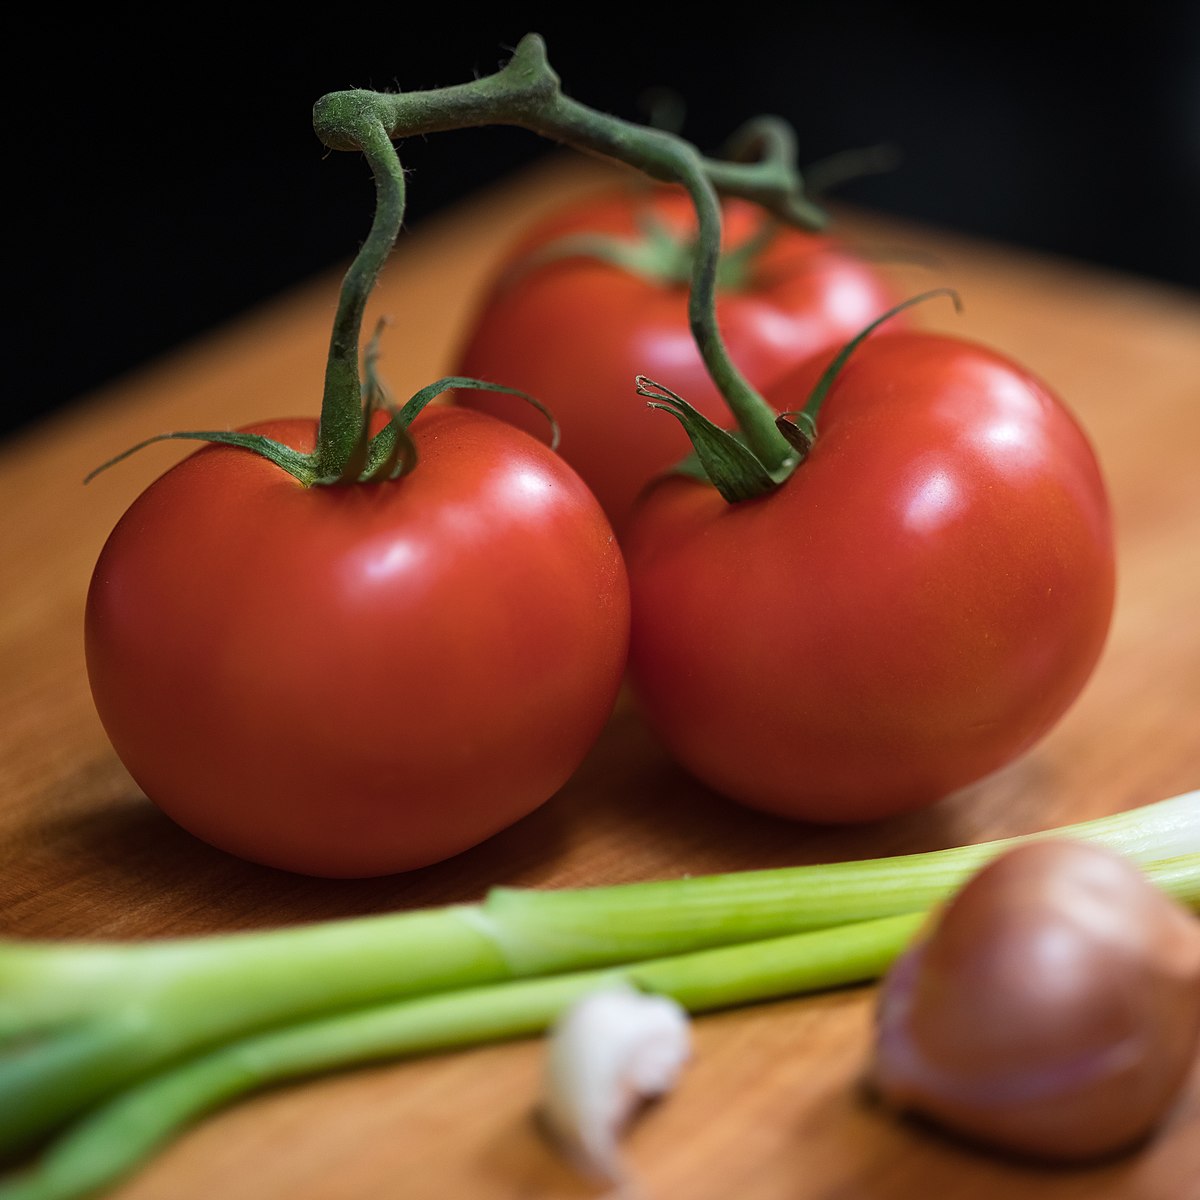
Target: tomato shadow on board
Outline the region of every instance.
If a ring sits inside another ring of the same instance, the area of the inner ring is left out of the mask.
[[[59,920],[53,931],[24,926],[39,919],[37,895],[6,897],[4,933],[134,937],[228,931],[304,921],[329,919],[478,899],[490,885],[508,882],[522,864],[552,862],[559,853],[566,812],[549,805],[476,847],[442,863],[405,873],[361,879],[328,879],[302,875],[249,862],[211,846],[184,830],[153,805],[129,778],[116,758],[94,761],[45,798],[39,820],[7,837],[1,862],[22,860],[24,877],[45,879],[40,891],[52,890],[64,898],[65,920]],[[106,917],[103,929],[96,926],[98,912]]]
[[[693,779],[670,759],[626,693],[597,743],[570,781],[539,809],[484,842],[446,861],[413,871],[365,879],[323,879],[260,866],[210,846],[172,822],[143,795],[114,757],[94,761],[46,797],[37,823],[7,839],[5,858],[43,866],[27,873],[72,902],[64,910],[77,915],[77,928],[60,921],[52,931],[25,925],[37,921],[37,896],[11,896],[5,906],[9,932],[79,936],[133,937],[225,931],[327,919],[481,899],[490,886],[569,887],[916,852],[1027,831],[1031,804],[1054,787],[1035,753],[918,813],[866,825],[819,826],[761,814],[729,801]],[[95,898],[102,896],[106,927],[96,929]]]
[[[1045,824],[1036,818],[1038,796],[1050,795],[1055,785],[1045,762],[1033,750],[993,774],[917,812],[863,824],[815,824],[778,817],[744,807],[704,786],[672,761],[631,701],[627,699],[611,721],[609,735],[620,750],[620,760],[605,759],[604,768],[611,775],[602,795],[588,795],[589,817],[598,824],[620,825],[624,842],[638,847],[640,863],[661,859],[660,875],[678,875],[682,865],[691,874],[922,852],[1031,831]]]

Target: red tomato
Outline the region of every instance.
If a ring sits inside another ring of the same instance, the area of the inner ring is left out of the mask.
[[[632,684],[644,711],[677,761],[717,791],[758,809],[819,822],[857,822],[913,810],[990,773],[1033,744],[1073,702],[1095,665],[1109,625],[1114,593],[1114,549],[1105,487],[1092,450],[1080,427],[1045,385],[996,352],[952,337],[905,332],[873,337],[861,345],[835,383],[817,420],[818,436],[809,458],[775,493],[731,507],[712,488],[676,474],[653,484],[635,514],[626,549],[633,601]],[[767,392],[780,410],[802,407],[825,361],[809,364]]]
[[[462,851],[535,809],[567,780],[597,737],[614,703],[625,665],[628,633],[628,580],[610,525],[583,483],[546,445],[492,418],[444,406],[426,410],[410,427],[421,459],[412,474],[389,483],[308,488],[255,454],[227,447],[206,447],[163,475],[136,500],[109,537],[95,568],[86,613],[87,666],[97,709],[114,747],[146,795],[182,826],[215,846],[259,863],[322,876],[369,876],[420,867]],[[288,421],[255,428],[298,449],[312,449],[315,421]]]
[[[644,374],[677,392],[714,421],[729,428],[733,421],[699,356],[687,321],[687,283],[652,281],[595,259],[574,256],[535,266],[537,253],[567,235],[590,232],[631,237],[647,212],[683,240],[692,237],[695,226],[691,201],[678,189],[610,191],[552,215],[518,244],[467,331],[454,373],[512,386],[536,397],[553,412],[561,428],[560,452],[593,489],[620,535],[636,495],[651,477],[684,457],[691,447],[679,424],[667,414],[649,411],[635,389],[635,375]],[[846,342],[897,301],[876,268],[830,236],[785,229],[770,243],[743,289],[718,291],[717,319],[732,360],[751,384],[760,390],[810,356]],[[524,402],[495,393],[459,392],[458,402],[500,416],[539,434],[539,416]],[[747,202],[726,202],[723,233],[727,246],[739,246],[760,226],[762,211]]]

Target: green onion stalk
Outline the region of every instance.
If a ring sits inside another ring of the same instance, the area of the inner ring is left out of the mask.
[[[0,1184],[0,1200],[62,1200],[90,1195],[123,1177],[185,1125],[241,1095],[268,1084],[368,1062],[540,1033],[569,1003],[617,979],[674,998],[694,1013],[869,981],[884,973],[934,909],[988,860],[1015,844],[1044,837],[1075,837],[1106,846],[1136,860],[1155,883],[1185,904],[1200,910],[1200,791],[1127,812],[1013,838],[904,856],[575,889],[493,889],[482,902],[257,932],[122,944],[0,942],[0,1154],[11,1158],[59,1135],[39,1158]]]

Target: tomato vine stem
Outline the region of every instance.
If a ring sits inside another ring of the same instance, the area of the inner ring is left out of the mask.
[[[765,478],[775,478],[795,460],[793,448],[775,426],[775,412],[749,384],[728,355],[714,312],[721,236],[721,215],[718,192],[750,199],[781,220],[812,229],[823,227],[825,214],[805,197],[790,128],[775,118],[763,117],[745,126],[737,144],[739,156],[755,155],[752,161],[711,160],[673,132],[639,125],[595,110],[565,95],[539,34],[528,34],[520,41],[510,61],[493,75],[435,90],[394,93],[353,90],[326,94],[313,106],[314,131],[330,149],[364,152],[377,178],[378,207],[371,231],[345,278],[331,345],[322,405],[323,467],[332,471],[347,460],[362,422],[357,344],[366,298],[400,229],[404,210],[403,174],[394,141],[405,137],[492,124],[515,125],[587,153],[623,162],[656,180],[684,186],[697,213],[698,241],[688,303],[689,324],[705,364],[736,419],[745,444],[765,469]]]
[[[737,421],[736,435],[718,427],[698,428],[690,404],[657,405],[679,418],[694,443],[730,442],[715,460],[748,464],[743,478],[715,483],[730,502],[759,495],[776,487],[801,460],[776,424],[776,413],[730,360],[714,311],[723,225],[718,193],[752,200],[773,219],[815,230],[825,225],[825,213],[805,196],[791,127],[776,117],[759,117],[747,123],[732,140],[730,160],[709,159],[677,134],[599,112],[564,95],[540,35],[529,33],[520,41],[508,63],[492,74],[466,83],[424,91],[386,93],[359,89],[329,93],[313,105],[313,129],[327,148],[363,153],[373,173],[377,201],[370,230],[343,279],[330,337],[315,450],[304,454],[261,434],[225,430],[168,432],[151,438],[100,465],[87,479],[153,442],[181,438],[225,444],[261,455],[307,486],[376,482],[399,477],[417,465],[406,431],[408,423],[446,381],[421,390],[407,405],[390,407],[392,420],[373,433],[372,414],[382,389],[360,363],[362,328],[368,298],[403,226],[406,204],[405,174],[394,142],[405,137],[487,125],[515,125],[587,153],[622,162],[661,182],[681,185],[692,199],[698,225],[688,297],[689,326],[707,370]],[[525,393],[475,380],[456,380],[453,384],[514,393],[545,409]],[[711,452],[700,454],[701,462],[715,461]]]
[[[364,119],[359,130],[360,147],[371,167],[376,187],[376,208],[372,226],[360,250],[349,267],[340,292],[331,335],[315,461],[316,482],[342,482],[350,464],[364,455],[367,430],[364,416],[359,361],[360,338],[367,300],[402,225],[406,202],[405,176],[386,130],[378,120]]]

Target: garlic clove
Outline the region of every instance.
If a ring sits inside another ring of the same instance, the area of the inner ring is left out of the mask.
[[[618,1146],[619,1136],[638,1105],[672,1089],[691,1051],[689,1019],[685,1010],[669,997],[645,994],[624,983],[591,993],[565,1011],[552,1030],[548,1042],[541,1113],[545,1125],[586,1174],[610,1182],[622,1182],[625,1173]]]
[[[978,872],[946,906],[929,934],[895,963],[881,989],[869,1086],[888,1105],[933,1119],[947,1128],[994,1147],[1049,1160],[1082,1161],[1115,1153],[1144,1139],[1164,1117],[1186,1081],[1200,1044],[1200,921],[1149,882],[1138,868],[1117,853],[1083,842],[1049,839],[1014,848]]]

